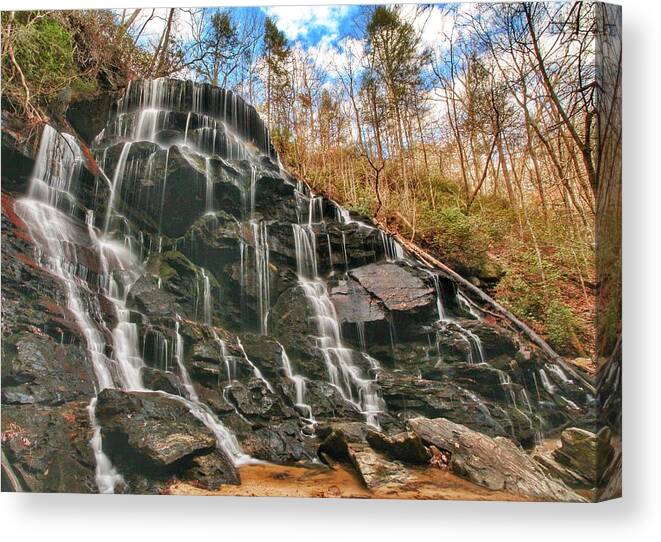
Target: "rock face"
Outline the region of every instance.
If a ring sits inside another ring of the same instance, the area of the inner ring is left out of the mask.
[[[398,265],[392,264],[370,264],[352,270],[350,274],[355,279],[369,292],[383,303],[388,310],[395,311],[408,311],[430,306],[435,300],[433,288],[428,285],[410,271]]]
[[[491,437],[510,436],[525,447],[568,426],[594,427],[593,401],[581,386],[520,337],[468,308],[454,281],[417,260],[364,217],[353,215],[281,170],[263,122],[253,108],[230,93],[204,85],[163,79],[155,81],[134,81],[108,112],[99,110],[107,97],[73,105],[68,116],[91,149],[78,146],[78,139],[45,127],[37,155],[2,130],[2,360],[3,450],[22,485],[34,491],[96,491],[94,458],[89,443],[94,428],[86,410],[97,394],[96,421],[101,428],[102,446],[133,492],[156,492],[171,477],[207,487],[238,481],[230,456],[207,425],[219,426],[235,439],[235,452],[278,463],[310,462],[323,455],[354,465],[370,487],[403,482],[406,469],[425,465],[430,456],[419,436],[408,431],[407,419],[442,417]],[[593,454],[588,445],[566,442],[574,469],[577,454]],[[204,415],[207,426],[191,413],[191,408]],[[39,190],[29,191],[33,171]]]
[[[493,490],[504,490],[542,500],[582,502],[584,499],[572,491],[562,483],[548,477],[538,465],[509,439],[499,437],[491,438],[444,419],[431,420],[422,418],[409,420],[410,427],[422,440],[450,453],[451,457],[451,467],[454,472],[478,484]]]
[[[353,323],[383,321],[386,317],[386,312],[383,308],[378,298],[373,297],[370,293],[354,280],[348,280],[343,283],[331,289],[331,299],[337,311],[340,321],[344,322]]]

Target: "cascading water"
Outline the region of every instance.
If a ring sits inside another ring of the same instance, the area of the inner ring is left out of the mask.
[[[362,376],[360,368],[356,365],[353,359],[354,352],[343,345],[340,326],[334,306],[329,296],[326,284],[319,275],[318,270],[316,247],[316,237],[313,227],[314,223],[323,221],[323,206],[319,203],[319,199],[313,196],[309,200],[309,208],[307,216],[307,224],[292,224],[294,240],[299,284],[313,311],[319,335],[316,337],[317,345],[323,356],[330,382],[339,389],[344,398],[358,407],[364,414],[369,424],[378,426],[378,416],[384,409],[384,404],[377,391],[373,381]]]
[[[438,322],[444,325],[451,321],[468,344],[469,348],[467,355],[467,362],[472,364],[485,362],[485,358],[480,338],[471,330],[467,329],[458,322],[447,315],[443,305],[439,275],[426,269],[428,274],[431,278],[435,288],[436,303],[438,316]]]
[[[438,327],[468,343],[466,372],[494,378],[495,366],[485,371],[486,357],[478,335],[488,321],[469,323],[457,316],[458,312],[480,319],[482,312],[460,294],[444,308],[445,283],[431,268],[422,310],[391,309],[384,297],[361,284],[379,315],[347,314],[346,305],[356,293],[345,285],[358,280],[358,267],[369,266],[378,273],[398,267],[418,277],[425,266],[391,237],[367,223],[352,218],[349,212],[299,183],[297,189],[284,171],[277,172],[268,133],[254,110],[229,93],[190,83],[158,81],[131,83],[95,147],[102,171],[89,187],[80,178],[84,156],[74,138],[45,127],[29,194],[15,205],[35,243],[35,259],[61,282],[68,310],[81,333],[95,375],[97,392],[109,387],[146,393],[144,381],[155,383],[161,369],[182,396],[156,392],[181,403],[216,436],[217,445],[238,464],[248,461],[234,435],[217,419],[216,411],[241,434],[251,425],[257,442],[265,419],[273,420],[271,434],[298,435],[290,450],[301,450],[301,438],[312,434],[316,422],[343,416],[349,402],[375,427],[384,422],[386,407],[380,391],[391,397],[393,384],[407,390],[409,376],[416,375],[430,391],[446,384],[447,373],[434,368],[434,350],[410,332],[418,320],[426,331],[436,320],[427,287],[435,285]],[[524,425],[520,432],[540,438],[539,429],[549,420],[540,418],[538,405],[551,399],[577,409],[563,394],[580,402],[573,390],[573,381],[553,364],[541,365],[523,376],[506,368],[497,372],[503,392],[483,395],[479,387],[462,391],[460,403],[502,428]],[[103,451],[102,430],[97,421],[94,397],[88,408],[99,492],[113,492],[123,477]],[[297,334],[288,335],[286,315],[298,326],[299,302],[312,316],[312,338],[296,345]],[[421,353],[418,365],[408,373],[403,361],[409,343]],[[387,355],[389,329],[393,361],[383,368],[368,352]],[[176,229],[178,202],[190,194],[181,210],[191,215]],[[395,400],[388,407],[394,421],[402,414]],[[355,347],[344,340],[338,311]],[[255,377],[265,385],[245,385],[245,380]],[[439,359],[444,345],[436,334]],[[283,409],[276,408],[281,401],[296,407]],[[291,432],[292,422],[290,415],[301,431]],[[270,337],[248,336],[257,331]],[[291,272],[295,256],[296,277]],[[488,353],[495,351],[490,339]]]
[[[84,157],[75,138],[67,134],[61,134],[49,125],[44,127],[28,195],[16,202],[16,211],[25,223],[35,244],[35,256],[39,264],[56,276],[64,287],[67,306],[83,336],[97,381],[97,391],[113,387],[133,391],[144,391],[141,374],[144,363],[141,353],[138,329],[126,304],[129,290],[142,271],[142,264],[132,249],[139,246],[139,257],[145,256],[142,232],[139,240],[132,237],[128,221],[117,211],[123,189],[127,191],[126,180],[137,177],[141,168],[154,169],[154,154],[144,164],[132,158],[135,141],[156,141],[159,130],[167,126],[171,118],[168,106],[185,107],[184,92],[172,92],[172,85],[158,80],[130,87],[119,103],[116,118],[98,139],[112,135],[124,141],[111,178],[101,176],[110,184],[102,231],[94,226],[94,210],[85,208],[77,199],[77,184]],[[233,116],[229,127],[224,124],[228,110],[222,110],[218,104],[219,92],[205,93],[196,92],[197,103],[210,101],[220,119],[196,119],[201,135],[195,142],[200,147],[206,146],[206,133],[211,130],[213,142],[222,139],[217,132],[223,130],[224,147],[233,156],[245,156],[245,146],[235,134],[254,133],[253,144],[272,155],[267,130],[254,130],[258,117],[247,105],[243,119]],[[205,405],[201,404],[183,363],[183,343],[176,320],[174,360],[189,398],[169,396],[181,402],[216,435],[218,445],[238,463],[246,459],[234,437]],[[100,430],[95,419],[96,397],[88,406],[93,435],[90,443],[97,461],[96,479],[100,492],[113,492],[121,477],[103,451]],[[210,278],[202,271],[202,300],[203,318],[208,325],[211,321]],[[100,314],[98,296],[103,296],[114,313],[115,326],[109,331]],[[165,164],[161,200],[166,196],[169,146],[164,154]],[[99,261],[99,270],[91,275],[85,263],[92,260]],[[207,181],[207,207],[212,210],[213,189]],[[123,237],[119,242],[111,238],[118,233]],[[108,154],[103,150],[103,166]],[[167,350],[167,342],[158,348]],[[111,345],[105,341],[110,335]]]
[[[315,423],[315,421],[311,405],[305,403],[306,383],[305,378],[299,374],[294,374],[291,362],[284,347],[279,342],[278,344],[281,349],[281,357],[283,368],[287,377],[294,382],[296,394],[296,405],[300,410],[304,412],[304,416],[312,423]]]
[[[123,301],[117,294],[117,285],[111,275],[113,271],[132,266],[139,267],[138,261],[121,262],[120,257],[131,256],[110,242],[100,243],[96,235],[90,240],[94,245],[85,247],[80,245],[82,224],[77,223],[74,213],[79,206],[73,189],[83,158],[75,138],[60,134],[52,127],[45,125],[28,196],[16,202],[16,211],[25,223],[35,244],[36,257],[40,264],[56,276],[64,286],[67,299],[67,305],[84,337],[97,381],[98,391],[118,385],[127,389],[140,389],[139,363],[136,359],[137,345],[128,342],[138,337],[133,334]],[[96,295],[85,280],[84,266],[79,261],[78,250],[92,250],[102,265],[97,287],[111,301],[118,316],[118,324],[112,333],[114,360],[106,356],[106,342],[93,317]],[[90,404],[89,411],[94,434],[91,444],[97,461],[96,478],[100,491],[113,492],[115,483],[120,480],[110,461],[103,453],[100,442],[101,436],[95,420],[95,397]],[[88,223],[87,230],[94,228]]]
[[[183,339],[180,333],[180,319],[178,315],[176,315],[175,332],[175,338],[174,359],[179,371],[180,378],[185,388],[190,400],[194,402],[199,402],[199,398],[190,379],[188,372],[183,362],[184,356],[184,344]]]
[[[254,373],[254,376],[263,382],[271,393],[274,393],[274,389],[270,382],[265,378],[257,366],[251,361],[246,352],[241,341],[237,337],[237,345],[246,363],[250,366]]]
[[[269,255],[268,232],[265,221],[259,221],[251,220],[250,223],[254,243],[255,259],[255,271],[257,278],[257,286],[259,302],[259,310],[260,330],[262,335],[268,334],[268,315],[270,308],[270,268]]]

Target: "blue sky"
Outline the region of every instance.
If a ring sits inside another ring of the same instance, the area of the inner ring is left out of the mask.
[[[331,5],[327,6],[279,6],[259,8],[266,14],[273,17],[277,20],[278,26],[285,34],[289,40],[301,42],[305,47],[317,45],[322,41],[333,42],[338,38],[351,34],[355,31],[355,19],[361,7],[356,5]]]

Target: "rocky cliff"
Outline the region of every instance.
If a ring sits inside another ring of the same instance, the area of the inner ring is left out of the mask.
[[[507,437],[512,459],[568,426],[594,428],[594,400],[587,389],[523,337],[499,325],[451,276],[420,261],[369,221],[316,194],[281,168],[266,127],[254,109],[229,91],[175,79],[132,82],[105,117],[103,130],[87,142],[79,134],[93,134],[99,117],[72,116],[68,133],[46,125],[35,154],[3,138],[2,291],[3,343],[2,378],[4,482],[34,491],[160,492],[174,478],[209,488],[240,483],[240,465],[261,460],[285,465],[350,460],[365,477],[386,455],[434,443],[434,438],[401,444],[413,418],[444,418],[487,437]],[[573,499],[577,496],[553,486],[553,492],[531,494],[534,498]],[[432,456],[425,451],[393,461],[425,463]],[[545,477],[544,471],[534,468],[534,477]]]

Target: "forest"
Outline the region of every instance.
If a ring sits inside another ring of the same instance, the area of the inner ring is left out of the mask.
[[[134,78],[186,77],[237,91],[264,116],[283,164],[317,191],[374,220],[402,240],[422,247],[496,298],[545,337],[560,354],[584,359],[612,349],[619,332],[619,305],[606,303],[604,333],[594,334],[598,278],[595,273],[596,221],[601,161],[597,110],[598,76],[595,58],[601,21],[599,5],[579,3],[534,4],[320,8],[344,22],[316,40],[280,28],[279,15],[266,9],[144,9],[108,11],[12,12],[2,14],[4,105],[27,116],[36,125],[71,101],[107,88],[121,88]]]

